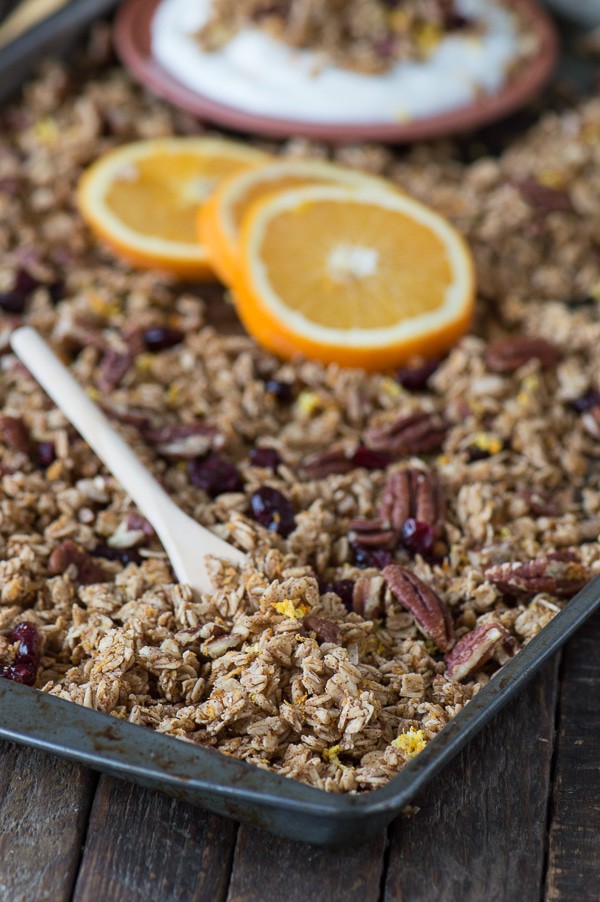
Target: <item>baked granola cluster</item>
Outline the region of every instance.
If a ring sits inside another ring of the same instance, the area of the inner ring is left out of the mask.
[[[43,691],[218,750],[329,791],[364,791],[385,784],[600,568],[600,383],[598,301],[600,294],[600,100],[590,100],[561,115],[550,113],[500,155],[465,163],[457,147],[445,144],[418,147],[398,157],[377,146],[339,148],[338,160],[389,176],[452,219],[467,236],[476,257],[481,295],[475,329],[441,361],[375,376],[301,360],[283,364],[245,336],[217,286],[181,286],[157,274],[130,270],[94,241],[73,208],[74,186],[80,171],[101,152],[128,139],[198,131],[195,121],[138,91],[123,71],[104,65],[105,34],[95,33],[85,76],[53,64],[27,86],[22,100],[3,111],[0,134],[0,668],[4,676],[29,682],[39,664],[36,686]],[[184,510],[249,554],[249,566],[241,573],[214,561],[215,594],[200,598],[176,582],[152,528],[10,352],[7,335],[22,321],[39,328]],[[285,154],[327,154],[327,148],[296,141],[279,148]]]
[[[197,35],[202,47],[211,52],[219,49],[243,29],[250,27],[258,28],[291,46],[315,51],[328,61],[345,68],[369,74],[384,72],[400,60],[427,58],[445,35],[456,32],[477,33],[477,23],[459,14],[454,0],[370,0],[285,0],[275,4],[268,0],[212,0],[211,17]]]

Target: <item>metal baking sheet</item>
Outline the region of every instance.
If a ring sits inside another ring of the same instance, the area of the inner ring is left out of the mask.
[[[67,5],[28,30],[21,36],[0,50],[0,101],[5,100],[21,86],[22,82],[43,57],[52,54],[64,54],[94,19],[100,18],[117,6],[119,0],[72,0]]]
[[[508,662],[479,694],[385,788],[358,795],[332,795],[215,752],[111,717],[10,682],[0,678],[0,738],[44,750],[110,774],[161,791],[216,813],[242,820],[282,836],[319,845],[347,845],[364,841],[381,831],[493,716],[506,704],[596,609],[600,609],[600,575],[587,585],[515,658]],[[44,54],[65,50],[92,20],[112,10],[118,0],[73,0],[67,6],[0,52],[0,100],[13,91]],[[559,72],[582,91],[588,90],[597,69],[570,52],[564,54]]]
[[[596,609],[600,609],[600,576],[596,577],[514,658],[507,663],[477,695],[390,783],[381,789],[358,795],[330,794],[213,751],[150,730],[10,682],[0,679],[0,738],[38,748],[110,774],[155,789],[227,817],[238,819],[285,837],[319,845],[357,844],[379,833],[443,766],[505,705]]]

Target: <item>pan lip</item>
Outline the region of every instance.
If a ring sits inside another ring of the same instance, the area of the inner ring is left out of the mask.
[[[338,823],[348,820],[365,819],[379,815],[395,815],[504,706],[595,610],[600,609],[600,576],[596,576],[509,662],[489,682],[429,743],[426,748],[384,787],[357,794],[332,794],[281,775],[265,771],[215,750],[202,748],[150,730],[26,687],[0,680],[0,701],[13,698],[16,705],[29,705],[35,697],[40,711],[46,708],[60,709],[66,720],[98,737],[109,734],[113,741],[137,744],[144,737],[142,744],[148,751],[148,763],[134,762],[126,751],[106,756],[106,750],[84,751],[60,743],[60,724],[53,739],[44,736],[44,726],[35,728],[35,734],[7,725],[0,706],[0,737],[72,759],[98,770],[105,770],[122,777],[140,777],[149,785],[190,790],[234,803],[282,809],[290,813],[326,820],[334,818]],[[180,759],[178,766],[190,771],[196,763],[215,766],[217,776],[199,778],[189,774],[173,773],[159,763],[162,750]]]
[[[386,143],[406,143],[454,134],[485,126],[515,111],[529,102],[540,92],[554,71],[559,51],[558,35],[549,14],[533,0],[512,0],[513,7],[529,18],[539,37],[540,45],[537,54],[523,66],[523,70],[498,91],[470,104],[442,114],[414,119],[403,123],[335,124],[297,120],[254,114],[213,100],[185,86],[163,68],[153,56],[151,48],[151,24],[160,0],[125,0],[118,10],[114,31],[114,45],[121,61],[139,81],[158,95],[200,118],[229,129],[266,135],[275,138],[298,136],[335,143],[365,140]]]

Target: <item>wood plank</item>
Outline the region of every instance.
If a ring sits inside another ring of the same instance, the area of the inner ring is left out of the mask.
[[[257,829],[241,825],[239,832],[227,902],[305,902],[309,900],[342,900],[346,902],[375,902],[379,899],[381,878],[384,862],[385,834],[366,844],[355,848],[334,850],[318,848],[271,836]]]
[[[439,899],[449,902],[510,902],[539,899],[543,878],[544,849],[558,681],[558,663],[555,659],[432,783],[416,802],[421,811],[410,817],[400,816],[390,828],[390,857],[385,889],[385,901],[428,902]]]
[[[100,780],[90,818],[86,843],[74,895],[75,902],[146,902],[152,900],[174,902],[218,902],[225,897],[230,870],[236,831],[236,824],[164,795],[103,776]]]
[[[565,900],[581,902],[597,902],[600,896],[600,616],[597,615],[582,628],[566,648],[560,696],[556,761],[552,798],[546,895],[547,902],[561,902]]]
[[[77,872],[86,824],[97,778],[91,771],[56,757],[2,741],[0,745],[0,899],[62,902],[70,899]]]

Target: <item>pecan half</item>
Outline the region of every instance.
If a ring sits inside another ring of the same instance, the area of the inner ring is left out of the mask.
[[[70,539],[66,539],[52,551],[48,561],[48,570],[51,575],[63,574],[68,569],[70,565],[74,564],[77,571],[77,581],[83,585],[106,582],[108,578],[103,569],[87,552]]]
[[[552,552],[546,556],[523,563],[510,562],[496,565],[485,570],[485,578],[496,585],[503,592],[510,594],[534,595],[542,591],[558,597],[571,597],[581,590],[589,580],[589,573],[572,552]]]
[[[340,644],[340,632],[339,625],[332,621],[312,615],[307,615],[303,620],[303,626],[309,632],[314,632],[319,642],[323,642]]]
[[[358,579],[354,585],[352,599],[352,609],[366,619],[374,619],[382,616],[384,612],[384,603],[383,598],[385,591],[385,582],[383,576],[375,576],[373,577],[363,577]]]
[[[488,661],[493,658],[503,663],[518,652],[520,647],[518,642],[508,632],[500,622],[493,620],[479,624],[475,629],[458,640],[452,651],[445,657],[446,667],[446,676],[453,680],[460,681],[479,669]]]
[[[36,450],[36,446],[30,435],[29,431],[22,419],[10,416],[0,416],[0,439],[5,446],[15,451],[24,453],[31,459],[35,458]]]
[[[432,453],[438,450],[441,446],[447,431],[447,425],[439,414],[435,413],[420,412],[406,416],[402,416],[391,422],[384,425],[368,429],[365,436],[365,444],[374,450],[386,452],[395,456]]]
[[[383,569],[383,577],[393,594],[403,607],[411,612],[423,630],[435,643],[442,652],[448,652],[452,646],[454,639],[454,630],[450,613],[446,605],[433,590],[413,573],[397,564],[392,564]]]
[[[321,479],[333,474],[344,474],[353,470],[356,467],[352,460],[353,449],[347,448],[341,445],[335,445],[328,449],[314,453],[307,458],[302,467],[304,474],[310,479]]]
[[[325,451],[317,452],[307,459],[302,468],[305,475],[310,479],[320,479],[332,474],[338,475],[347,473],[358,468],[364,468],[368,470],[376,470],[385,468],[391,461],[390,455],[361,446],[351,448],[341,445],[335,445]]]
[[[386,483],[379,512],[382,519],[391,525],[395,530],[400,531],[407,519],[412,518],[433,528],[437,536],[442,532],[445,508],[443,493],[436,474],[432,471],[425,471],[414,468],[409,468],[391,474]]]
[[[550,187],[539,182],[534,179],[523,179],[512,182],[524,200],[532,206],[544,212],[563,212],[572,211],[573,209],[570,197],[567,191]]]
[[[485,355],[485,360],[489,369],[497,373],[512,373],[532,359],[538,359],[542,368],[548,368],[556,365],[562,357],[561,350],[555,345],[541,338],[521,336],[512,336],[491,342],[488,346]]]
[[[394,547],[397,541],[397,534],[395,530],[389,527],[385,521],[379,518],[369,519],[355,519],[350,524],[350,528],[349,539],[352,544],[364,547],[386,548],[390,549]]]

